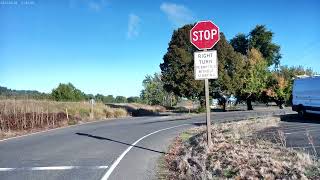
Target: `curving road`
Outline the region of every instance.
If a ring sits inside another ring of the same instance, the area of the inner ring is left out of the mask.
[[[165,153],[170,141],[180,133],[187,128],[204,124],[205,120],[205,115],[194,116],[179,114],[176,115],[149,117],[128,118],[90,123],[30,135],[6,140],[0,142],[0,179],[20,180],[25,179],[64,179],[68,180],[77,179],[96,180],[105,179],[112,179],[116,180],[127,179],[155,179],[156,171],[155,171],[158,158]],[[242,111],[236,112],[228,112],[212,113],[212,122],[222,122],[246,119],[252,117],[292,113],[288,110],[269,110],[263,109],[249,112]]]

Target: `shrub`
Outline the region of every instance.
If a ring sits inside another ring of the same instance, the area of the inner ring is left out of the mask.
[[[114,112],[114,117],[118,118],[119,117],[124,117],[128,115],[126,110],[125,110],[121,108],[117,109],[115,109]]]

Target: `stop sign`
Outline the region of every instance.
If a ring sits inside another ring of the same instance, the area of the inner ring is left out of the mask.
[[[218,42],[220,38],[219,31],[219,27],[214,24],[213,22],[209,21],[199,21],[190,31],[190,42],[196,47],[200,50],[209,49],[213,48],[214,45]]]

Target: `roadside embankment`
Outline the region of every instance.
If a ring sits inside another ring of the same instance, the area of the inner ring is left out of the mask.
[[[154,106],[142,104],[136,103],[111,103],[107,105],[113,108],[121,108],[126,110],[130,115],[135,117],[138,116],[151,116],[158,115],[163,112],[166,112],[166,108],[162,107],[164,106],[156,105],[152,105]]]
[[[159,169],[159,179],[226,179],[230,178],[235,179],[317,179],[320,177],[320,167],[319,162],[310,155],[287,148],[282,145],[283,140],[280,134],[271,141],[259,138],[258,132],[263,132],[263,129],[278,126],[279,118],[273,117],[248,120],[229,123],[214,124],[212,127],[212,140],[213,146],[208,149],[206,140],[205,127],[200,127],[191,129],[183,133],[175,139],[168,152],[164,157]]]

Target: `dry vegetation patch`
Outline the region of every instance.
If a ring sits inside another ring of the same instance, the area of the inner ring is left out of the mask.
[[[109,106],[115,108],[121,108],[126,110],[130,115],[135,116],[144,116],[157,115],[162,112],[166,112],[166,108],[162,106],[158,105],[149,105],[137,103],[110,103]]]
[[[230,178],[235,179],[319,179],[319,163],[306,154],[289,149],[278,144],[263,140],[258,138],[254,133],[268,127],[277,126],[278,119],[274,118],[269,119],[253,120],[249,120],[232,123],[220,124],[212,126],[212,136],[213,146],[209,150],[206,145],[206,136],[204,127],[195,128],[187,132],[193,135],[186,140],[186,135],[181,136],[169,150],[169,152],[165,157],[166,166],[168,172],[164,179],[226,179]]]
[[[124,117],[128,115],[127,110],[120,108],[112,108],[105,105],[101,103],[96,103],[93,108],[93,118],[91,118],[91,104],[87,102],[62,102],[38,100],[10,100],[0,100],[0,138],[9,137],[17,135],[25,134],[29,132],[39,131],[44,129],[48,129],[58,127],[76,124],[80,122],[89,121],[100,119],[113,118]]]

